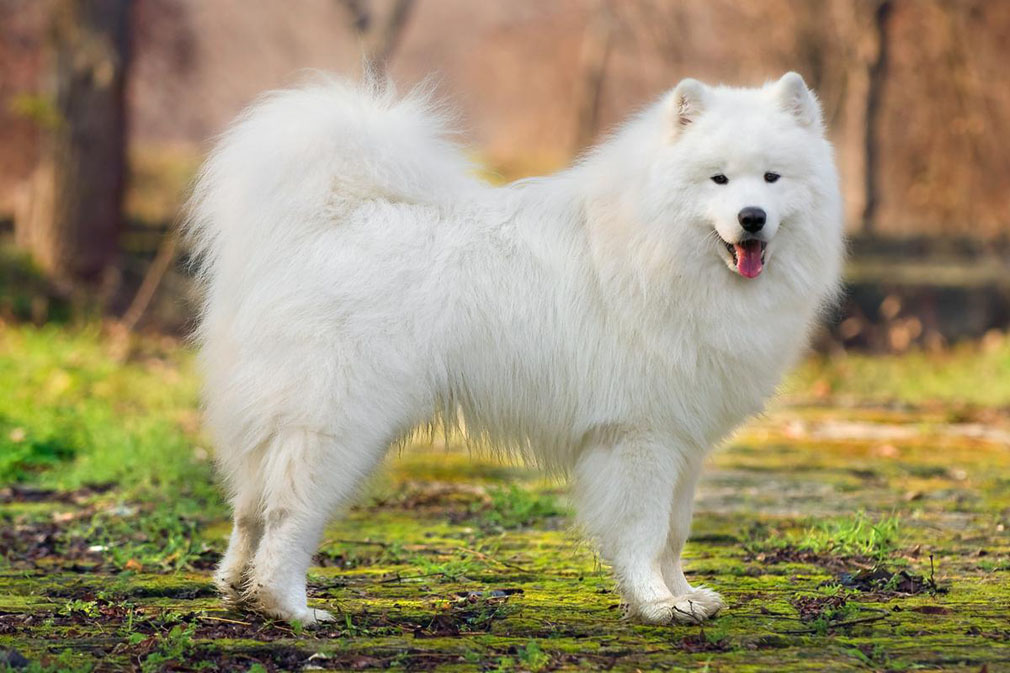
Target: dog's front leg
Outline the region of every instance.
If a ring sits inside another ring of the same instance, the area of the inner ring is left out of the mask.
[[[717,614],[726,607],[721,595],[703,586],[693,587],[687,582],[682,565],[682,552],[691,528],[695,491],[701,471],[703,454],[698,452],[685,461],[674,490],[667,544],[661,564],[664,580],[673,594],[693,603],[695,610],[709,616]]]
[[[719,611],[694,600],[690,593],[675,594],[664,578],[664,562],[669,558],[672,516],[678,486],[691,472],[683,454],[656,441],[635,437],[612,443],[600,443],[587,447],[577,461],[574,472],[574,485],[579,517],[583,525],[599,544],[601,555],[613,565],[621,591],[630,615],[648,623],[699,623]],[[673,535],[676,540],[686,536],[686,530]],[[693,476],[689,480],[693,491]]]

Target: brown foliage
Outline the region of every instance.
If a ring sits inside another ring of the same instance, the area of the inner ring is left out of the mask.
[[[475,3],[470,0],[417,1],[397,36],[389,69],[403,87],[437,71],[442,91],[463,107],[467,138],[509,176],[552,169],[569,160],[571,152],[686,76],[734,84],[753,84],[794,68],[817,88],[839,153],[851,225],[859,228],[869,195],[873,228],[881,234],[963,234],[991,238],[1006,234],[1010,195],[1010,71],[1005,66],[1010,29],[1010,4],[1001,0],[773,0],[757,3],[728,0],[643,0],[612,2],[515,0],[508,3]],[[347,7],[396,7],[393,1],[302,0],[296,13],[271,0],[137,1],[136,66],[131,84],[130,111],[135,142],[184,143],[196,148],[262,89],[290,82],[292,73],[307,66],[354,73],[363,52]],[[31,74],[38,66],[38,2],[0,0],[0,97],[0,211],[10,209],[2,196],[30,167],[31,127],[8,110],[13,95],[35,91]],[[890,8],[883,26],[879,20],[882,5]]]

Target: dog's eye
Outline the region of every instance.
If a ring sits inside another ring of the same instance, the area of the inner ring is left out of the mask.
[[[773,183],[777,181],[781,177],[779,174],[772,172],[766,172],[764,175],[764,180],[768,183]]]
[[[722,174],[715,174],[717,175],[711,176],[711,180],[717,184],[721,185],[725,185],[729,182],[728,178]]]

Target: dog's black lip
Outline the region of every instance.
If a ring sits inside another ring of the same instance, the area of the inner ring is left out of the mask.
[[[763,264],[765,261],[765,255],[767,248],[767,243],[768,242],[753,236],[747,236],[739,240],[738,243],[742,243],[751,240],[759,240],[761,247],[761,260]],[[735,249],[735,244],[725,241],[720,235],[719,238],[731,255],[734,266],[738,263],[738,260]]]
[[[724,245],[731,255],[734,266],[738,263],[737,256],[735,250],[735,246],[729,242],[723,241]]]

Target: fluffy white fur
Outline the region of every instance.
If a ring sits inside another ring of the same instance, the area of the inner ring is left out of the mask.
[[[558,174],[494,188],[480,181],[425,95],[395,96],[387,87],[328,80],[268,95],[246,111],[222,137],[202,170],[194,196],[189,231],[201,264],[205,301],[198,335],[206,384],[206,417],[234,508],[234,532],[216,578],[225,596],[275,616],[305,623],[330,617],[306,606],[305,574],[324,527],[398,439],[435,418],[495,447],[522,454],[571,477],[580,520],[616,573],[629,613],[647,622],[701,621],[724,608],[718,593],[688,584],[679,559],[690,527],[693,494],[704,455],[739,423],[759,410],[803,347],[809,327],[836,288],[843,249],[838,181],[816,101],[798,74],[755,89],[710,87],[689,79],[629,122],[574,166]],[[764,208],[768,221],[758,236],[767,243],[764,272],[751,280],[736,272],[729,247],[746,236],[736,216],[747,205]]]

